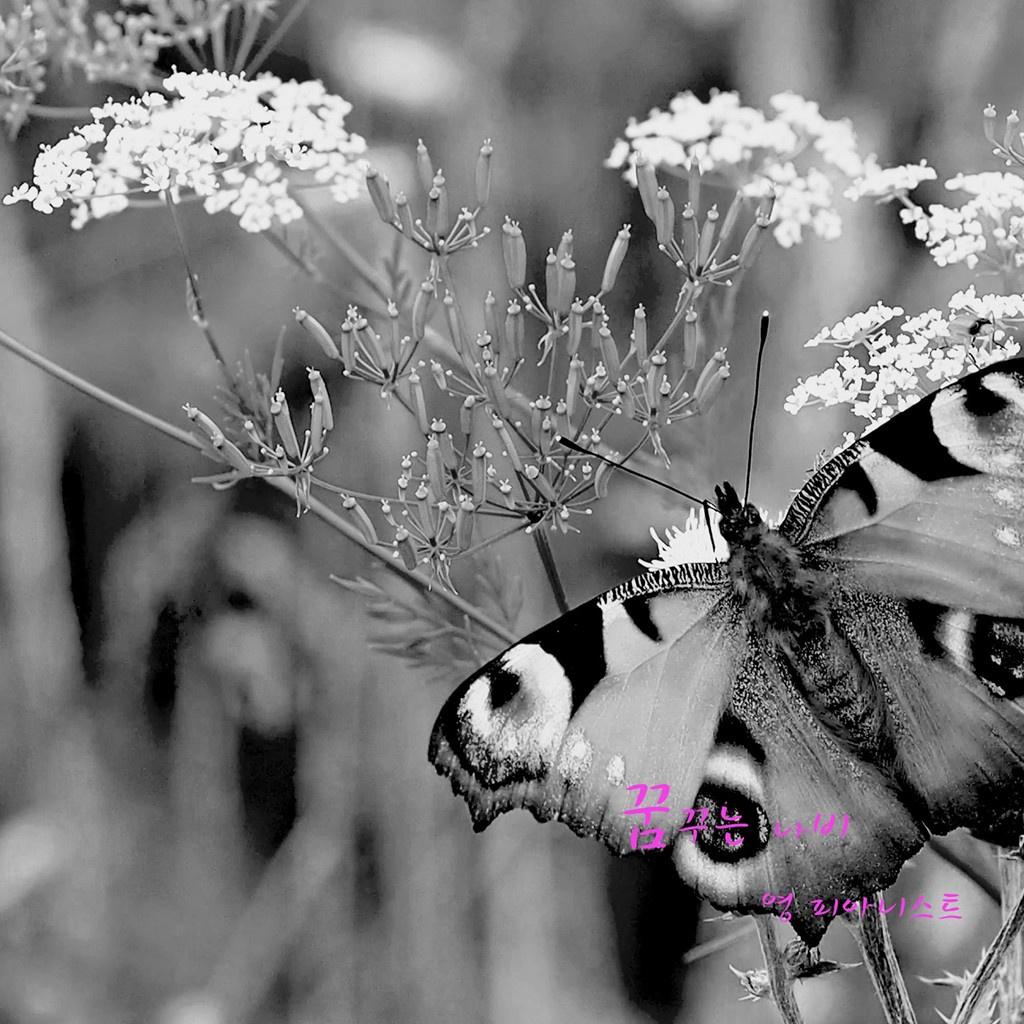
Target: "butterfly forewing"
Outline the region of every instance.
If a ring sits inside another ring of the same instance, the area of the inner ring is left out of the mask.
[[[618,853],[629,850],[631,820],[622,813],[632,802],[626,786],[633,782],[664,782],[681,795],[695,793],[714,729],[730,691],[735,642],[734,614],[725,603],[726,581],[720,565],[703,565],[645,575],[584,605],[518,643],[464,683],[447,702],[434,727],[429,756],[440,771],[451,776],[454,789],[466,797],[478,829],[505,810],[524,805],[543,821],[558,817],[580,834],[600,837]]]

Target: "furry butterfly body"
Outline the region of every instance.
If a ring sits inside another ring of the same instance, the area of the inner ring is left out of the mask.
[[[526,807],[540,820],[561,819],[580,835],[597,837],[618,853],[630,852],[636,783],[669,785],[671,807],[657,819],[682,878],[721,909],[763,912],[762,894],[794,892],[793,925],[812,944],[821,938],[827,921],[812,914],[812,899],[856,898],[888,886],[929,835],[963,826],[996,841],[1015,841],[1024,808],[1024,359],[989,366],[921,400],[847,448],[818,471],[800,491],[778,530],[768,529],[728,486],[717,490],[729,560],[659,569],[621,585],[525,638],[464,682],[445,704],[434,727],[428,756],[467,801],[478,830],[509,808]],[[850,819],[844,836],[774,835],[772,822],[804,822],[833,813]],[[701,808],[716,822],[725,810],[747,824],[740,843],[722,829],[680,832]]]

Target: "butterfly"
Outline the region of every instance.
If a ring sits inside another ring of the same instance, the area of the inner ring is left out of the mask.
[[[777,530],[727,484],[716,490],[728,560],[661,568],[625,582],[531,634],[467,679],[444,704],[430,738],[429,759],[467,801],[477,831],[506,810],[525,806],[539,821],[561,820],[579,835],[598,838],[619,855],[630,852],[638,783],[669,785],[673,806],[658,819],[681,878],[719,909],[767,914],[763,894],[793,892],[792,925],[807,943],[818,944],[828,923],[812,912],[812,901],[860,897],[888,887],[929,836],[964,827],[995,843],[1016,844],[1024,810],[1024,357],[995,363],[937,390],[853,442],[819,469],[800,490]],[[848,814],[849,828],[843,837],[773,836],[771,821],[804,820],[827,809]],[[750,826],[740,844],[726,842],[721,832],[679,833],[695,808],[740,815]]]

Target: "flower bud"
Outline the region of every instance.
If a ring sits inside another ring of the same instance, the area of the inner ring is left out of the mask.
[[[285,395],[283,390],[278,390],[272,400],[270,406],[270,411],[276,427],[286,452],[291,458],[296,459],[300,457],[300,450]]]
[[[443,365],[438,360],[430,360],[430,372],[435,384],[441,392],[447,391],[448,383]]]
[[[515,503],[512,492],[512,484],[506,479],[499,482],[499,491],[502,496],[507,508],[514,509]]]
[[[988,142],[994,145],[996,144],[995,127],[995,123],[997,116],[997,110],[992,104],[988,104],[984,109],[983,114],[983,126],[985,136]]]
[[[399,311],[397,305],[389,298],[386,305],[386,310],[389,320],[389,343],[390,353],[393,364],[397,366],[401,359],[402,338],[400,334]]]
[[[507,275],[510,286],[514,291],[523,288],[525,284],[526,268],[526,248],[521,229],[518,223],[506,217],[505,221],[502,227],[502,251]]]
[[[473,502],[467,498],[462,498],[459,502],[456,515],[455,534],[457,547],[464,552],[471,546],[472,536],[475,519]]]
[[[308,369],[308,378],[311,392],[315,400],[320,400],[323,405],[323,425],[325,430],[330,432],[334,427],[333,412],[327,388],[320,372],[314,369]]]
[[[514,441],[503,419],[497,416],[492,416],[492,427],[497,433],[503,445],[503,451],[511,461],[515,469],[521,473],[524,467]]]
[[[1006,117],[1003,145],[1005,149],[1012,150],[1018,134],[1020,119],[1016,110],[1011,110],[1010,114]]]
[[[504,387],[500,379],[498,368],[491,363],[484,366],[482,375],[486,389],[497,412],[502,416],[507,416],[510,412]]]
[[[556,286],[552,308],[554,312],[564,315],[569,311],[576,287],[576,277],[575,264],[571,257],[565,256],[558,261],[556,276]]]
[[[324,416],[324,397],[317,395],[310,406],[310,420],[309,437],[311,454],[318,455],[322,450],[325,431]]]
[[[601,354],[608,375],[611,380],[617,379],[620,374],[620,362],[614,338],[610,329],[606,326],[602,326],[598,331]]]
[[[451,435],[446,431],[445,421],[436,421],[432,426],[439,443],[442,460],[447,470],[454,470],[458,468],[460,460],[454,448]],[[439,422],[440,426],[435,425]]]
[[[605,309],[601,301],[595,300],[592,305],[591,310],[591,328],[590,335],[592,348],[596,351],[600,351],[600,343],[599,330],[604,325],[605,317]]]
[[[610,292],[613,288],[627,251],[630,237],[630,225],[624,225],[617,234],[610,249],[603,272],[600,291],[604,293]]]
[[[337,346],[326,329],[315,317],[299,307],[293,307],[293,314],[296,321],[319,346],[328,357],[337,360],[341,358]]]
[[[654,220],[657,241],[660,246],[666,246],[673,240],[674,230],[675,208],[671,196],[666,188],[663,186],[658,188],[656,195],[656,208]]]
[[[505,322],[505,334],[517,360],[523,359],[525,324],[521,304],[514,300],[509,302]]]
[[[426,221],[428,233],[432,236],[442,237],[446,235],[450,225],[448,191],[446,185],[446,180],[440,171],[434,176],[432,186],[428,192]]]
[[[663,368],[666,364],[667,358],[663,352],[657,351],[650,356],[645,383],[645,390],[648,406],[653,410],[657,407],[659,394],[657,387],[658,379],[662,374]]]
[[[409,570],[415,570],[417,563],[416,554],[415,549],[410,538],[409,531],[403,527],[399,527],[396,532],[394,541],[395,547],[405,566]]]
[[[434,493],[440,497],[445,494],[444,473],[444,468],[440,450],[440,443],[434,436],[427,441],[425,458],[428,478]]]
[[[505,346],[501,331],[502,323],[498,315],[497,300],[492,292],[488,290],[484,302],[484,320],[486,332],[491,336],[494,352],[501,352]]]
[[[563,233],[558,247],[556,251],[556,256],[559,261],[567,257],[571,258],[573,254],[573,231],[570,229]]]
[[[344,496],[342,500],[342,507],[353,516],[360,531],[367,542],[373,545],[377,545],[379,541],[374,525],[365,511],[355,498],[350,496]]]
[[[548,307],[552,312],[555,308],[555,304],[558,286],[558,259],[554,249],[549,249],[545,261],[545,295]]]
[[[700,208],[701,176],[701,168],[699,159],[695,155],[691,155],[689,162],[688,175],[688,194],[687,199],[695,211]]]
[[[699,348],[699,321],[696,307],[690,306],[684,316],[682,335],[682,358],[684,371],[689,371],[695,368],[697,355]]]
[[[412,214],[409,205],[407,197],[404,192],[400,191],[395,198],[396,213],[401,230],[404,235],[409,238],[414,238],[414,226]]]
[[[196,407],[186,404],[182,407],[190,420],[205,434],[207,438],[215,447],[219,447],[225,439],[222,431],[213,420]]]
[[[682,213],[682,249],[685,260],[693,261],[697,258],[698,248],[698,233],[695,210],[691,203],[687,202]]]
[[[703,226],[701,230],[698,251],[698,264],[702,269],[706,267],[711,257],[717,232],[717,223],[719,216],[717,205],[712,205],[708,212]]]
[[[366,182],[368,191],[379,216],[385,224],[394,225],[397,213],[394,200],[391,193],[388,179],[373,167],[369,167],[366,172]]]
[[[566,416],[571,420],[574,414],[580,394],[580,386],[584,371],[584,362],[576,356],[573,356],[570,361],[567,377],[565,405],[566,405]]]
[[[639,154],[636,159],[636,172],[638,189],[646,215],[653,223],[657,224],[657,200],[658,184],[655,169],[649,160]]]
[[[759,213],[755,221],[746,234],[739,255],[739,263],[741,268],[748,269],[755,263],[763,244],[767,228],[770,222],[768,217]]]
[[[346,319],[341,326],[341,354],[345,374],[350,375],[356,368],[356,351],[354,331],[352,323]]]
[[[408,378],[413,407],[420,430],[425,435],[430,433],[429,421],[426,411],[425,399],[420,377],[416,370],[412,370]]]
[[[413,337],[417,342],[424,339],[431,301],[435,298],[433,284],[429,281],[423,281],[420,285],[413,302],[412,319],[412,329]]]
[[[485,207],[489,199],[491,183],[491,162],[493,151],[490,139],[485,139],[479,151],[475,173],[475,186],[476,202],[478,207]]]
[[[719,228],[718,237],[721,243],[727,242],[735,228],[739,215],[743,208],[743,197],[740,192],[736,192],[731,202],[724,218]]]
[[[478,442],[472,453],[473,459],[471,477],[474,503],[478,506],[486,500],[487,460],[487,451],[482,442]]]
[[[730,373],[729,365],[726,359],[726,354],[724,348],[716,351],[701,372],[694,390],[694,401],[699,412],[703,413],[710,408]]]
[[[477,402],[476,396],[468,396],[464,401],[460,410],[460,428],[463,434],[468,437],[472,432],[472,418],[473,410]]]
[[[454,296],[447,291],[442,301],[453,345],[460,356],[464,356],[466,348]]]
[[[419,138],[416,149],[416,164],[419,180],[424,193],[429,193],[433,186],[434,174],[433,166],[427,148],[421,139]]]
[[[549,501],[554,502],[557,500],[557,496],[549,480],[543,475],[538,466],[531,464],[524,467],[524,475],[543,497]]]
[[[567,353],[571,356],[575,355],[578,350],[582,335],[584,307],[580,300],[574,300],[570,306],[567,327]]]
[[[634,315],[632,337],[633,347],[639,367],[647,357],[647,322],[645,309],[642,304],[637,306]]]

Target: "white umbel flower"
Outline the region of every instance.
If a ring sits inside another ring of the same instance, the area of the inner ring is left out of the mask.
[[[229,209],[247,231],[258,232],[300,218],[303,212],[291,195],[285,169],[304,173],[312,182],[329,186],[336,201],[345,202],[359,194],[364,174],[365,139],[344,128],[351,104],[327,92],[320,81],[286,82],[268,73],[255,78],[205,71],[173,74],[163,82],[168,96],[152,92],[126,102],[108,102],[92,109],[93,123],[80,127],[52,146],[43,146],[35,162],[32,183],[21,184],[2,200],[7,204],[26,200],[44,214],[70,203],[73,228],[127,208],[134,197],[156,194],[175,202],[190,195],[201,198],[208,213]]]

